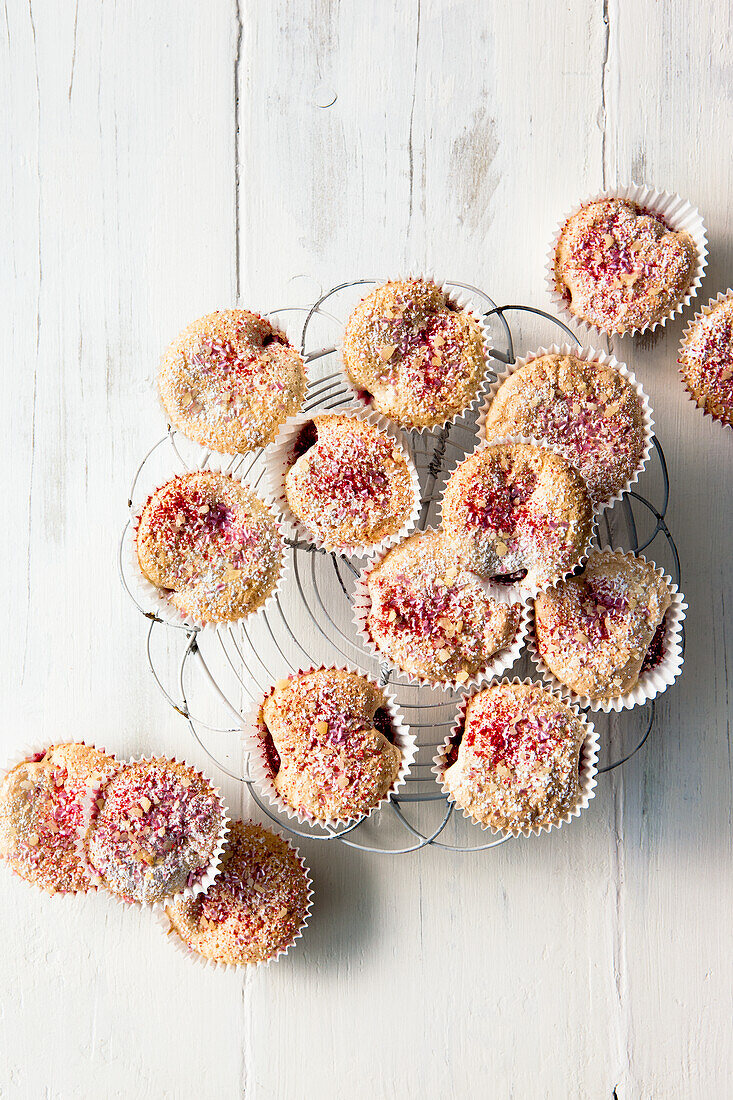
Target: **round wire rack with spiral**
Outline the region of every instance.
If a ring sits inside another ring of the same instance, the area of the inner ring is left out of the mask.
[[[461,693],[407,685],[364,650],[352,625],[351,601],[359,566],[346,557],[314,549],[308,542],[286,540],[291,569],[287,586],[265,612],[248,620],[201,629],[166,624],[138,600],[132,571],[135,567],[129,548],[132,538],[132,515],[153,489],[175,474],[209,467],[213,455],[171,428],[144,457],[133,479],[128,502],[131,513],[119,546],[119,568],[123,586],[149,623],[145,652],[155,682],[212,762],[233,779],[247,785],[254,801],[280,828],[299,837],[331,841],[383,854],[403,854],[429,846],[458,851],[481,851],[505,843],[508,837],[487,835],[456,812],[432,775],[433,757],[452,726]],[[310,666],[349,664],[388,686],[418,741],[418,752],[403,788],[366,820],[340,828],[296,823],[270,805],[254,786],[241,736],[243,716],[277,680]],[[361,295],[382,280],[364,279],[334,287],[308,309],[285,308],[275,311],[280,319],[302,319],[302,350],[309,368],[309,386],[304,412],[338,410],[354,403],[355,397],[342,372],[337,349],[345,318]],[[680,584],[680,563],[675,543],[665,521],[669,498],[669,483],[664,453],[655,437],[652,455],[643,476],[645,494],[635,487],[601,517],[600,542],[627,550],[646,552]],[[421,482],[422,504],[418,528],[435,525],[445,476],[476,445],[476,407],[441,431],[406,433]],[[555,317],[529,305],[498,305],[482,291],[465,283],[447,283],[465,296],[489,327],[493,358],[501,364],[514,363],[517,332],[523,321],[550,329],[552,337],[580,345],[576,335]],[[655,723],[655,702],[633,710],[591,717],[600,728],[602,752],[598,773],[606,773],[622,765],[643,747]],[[255,488],[264,486],[266,453],[255,452],[215,464]],[[511,675],[537,677],[525,655],[511,670]],[[553,342],[534,339],[532,346]]]

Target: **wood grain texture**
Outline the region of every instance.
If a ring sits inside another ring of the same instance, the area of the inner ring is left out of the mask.
[[[4,542],[7,628],[0,639],[5,751],[27,742],[81,735],[123,753],[162,750],[205,763],[182,721],[159,696],[144,662],[145,629],[116,582],[115,551],[130,475],[165,424],[152,388],[160,349],[191,318],[237,299],[258,309],[303,302],[337,281],[419,267],[481,286],[497,300],[549,305],[543,283],[544,257],[553,223],[583,193],[632,178],[688,195],[705,214],[712,250],[702,300],[733,283],[731,14],[722,0],[691,10],[682,2],[576,0],[543,12],[532,2],[262,0],[234,3],[7,0],[2,23],[1,298],[3,453],[12,518]],[[731,436],[695,411],[677,382],[674,363],[681,321],[647,338],[611,343],[650,393],[674,488],[669,521],[678,538],[689,608],[686,674],[658,705],[659,722],[646,750],[600,788],[584,818],[553,836],[461,858],[434,850],[392,859],[306,842],[317,890],[315,915],[303,944],[278,966],[255,974],[207,973],[172,950],[148,916],[101,899],[50,900],[5,874],[0,899],[5,948],[0,961],[0,1097],[335,1098],[426,1096],[681,1098],[727,1096],[731,1061],[731,882],[730,628]],[[519,322],[520,350],[552,335],[540,325]],[[223,782],[231,806],[249,810],[234,782]]]

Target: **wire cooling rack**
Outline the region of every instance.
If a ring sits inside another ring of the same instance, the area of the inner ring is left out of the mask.
[[[507,836],[476,843],[485,833],[455,812],[432,775],[433,757],[453,723],[461,693],[406,685],[364,650],[351,623],[354,583],[364,562],[317,550],[309,542],[286,540],[291,569],[287,585],[266,612],[248,620],[201,629],[167,625],[140,603],[131,571],[136,567],[126,552],[132,519],[125,526],[119,548],[119,568],[123,585],[140,612],[150,620],[145,643],[150,673],[169,704],[179,713],[206,754],[228,776],[247,785],[254,801],[280,828],[305,839],[333,841],[380,854],[405,854],[429,845],[454,851],[481,851],[507,842]],[[403,789],[367,820],[339,828],[295,823],[264,800],[253,785],[241,736],[242,716],[278,680],[300,669],[322,664],[355,666],[389,688],[417,739],[418,753]],[[365,279],[335,286],[308,309],[285,308],[275,311],[280,319],[302,321],[302,349],[310,376],[305,412],[337,410],[355,402],[339,364],[337,346],[345,317],[358,299],[381,280]],[[601,517],[601,542],[635,552],[646,552],[680,584],[680,564],[676,545],[665,521],[669,498],[669,481],[663,449],[655,438],[652,456],[642,477],[646,493],[634,488]],[[476,446],[476,409],[440,431],[407,434],[422,487],[419,529],[438,523],[438,506],[447,471]],[[489,327],[493,358],[502,364],[513,363],[518,330],[524,320],[561,330],[562,338],[581,346],[573,332],[554,316],[528,305],[496,305],[483,291],[467,284],[446,284],[463,294]],[[131,511],[143,503],[153,489],[175,474],[209,467],[213,455],[171,428],[149,451],[135,473],[128,500]],[[654,701],[631,711],[590,716],[600,728],[602,751],[599,774],[618,768],[642,748],[655,725]],[[256,489],[263,487],[266,466],[263,451],[230,458],[223,468]],[[507,675],[538,676],[525,655]]]

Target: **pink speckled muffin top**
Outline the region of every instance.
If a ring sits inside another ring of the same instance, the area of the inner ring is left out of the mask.
[[[565,297],[569,309],[574,315],[608,333],[622,333],[635,329],[643,330],[665,317],[685,296],[692,281],[697,262],[697,247],[688,233],[672,231],[663,218],[626,199],[610,198],[586,204],[568,219],[558,241],[555,258],[556,289]]]
[[[680,371],[685,387],[701,409],[728,426],[733,426],[733,295],[729,294],[704,310],[701,316],[695,319],[683,339],[679,355]]]
[[[415,497],[409,467],[403,452],[394,440],[375,426],[353,416],[333,414],[315,416],[299,435],[291,456],[293,460],[285,479],[285,490],[290,510],[327,549],[352,549],[376,544],[400,531],[411,514]]]
[[[246,310],[232,309],[211,313],[190,324],[166,350],[161,361],[159,385],[162,400],[171,422],[188,437],[215,450],[227,453],[241,453],[265,446],[273,441],[281,424],[300,409],[306,393],[306,370],[301,355],[268,320]]]
[[[448,481],[442,502],[442,522],[446,538],[460,557],[473,571],[502,583],[521,583],[530,588],[544,587],[578,564],[584,554],[593,530],[594,508],[584,480],[565,459],[545,448],[519,443],[487,445],[460,464]]]
[[[136,534],[136,550],[142,572],[154,585],[169,591],[171,603],[184,614],[203,622],[232,621],[243,617],[260,607],[275,588],[282,568],[283,545],[274,520],[267,506],[251,490],[227,475],[210,471],[203,471],[174,478],[153,493],[142,510]]]
[[[672,601],[669,587],[653,565],[631,553],[615,551],[596,551],[590,556],[581,573],[538,595],[535,601],[535,635],[538,654],[557,679],[578,695],[594,699],[610,699],[626,693],[635,686],[642,672],[658,663],[662,655],[665,615]]]
[[[355,384],[372,395],[375,408],[386,416],[407,428],[437,427],[467,408],[477,395],[485,377],[486,359],[482,330],[477,320],[468,310],[458,307],[436,283],[417,279],[388,282],[378,287],[361,301],[347,321],[343,341],[343,358],[348,375]]]
[[[584,361],[574,355],[549,353],[533,359],[516,370],[502,383],[491,403],[486,416],[485,435],[488,442],[514,435],[530,436],[556,446],[583,477],[595,502],[600,503],[619,493],[638,470],[643,459],[646,442],[643,400],[633,385],[616,369],[607,364]]]
[[[402,757],[400,748],[396,745],[386,698],[381,690],[364,677],[341,669],[321,669],[299,674],[279,683],[265,699],[260,710],[260,733],[276,790],[286,803],[302,814],[317,820],[350,820],[366,814],[385,797],[398,776]]]
[[[46,751],[16,765],[5,775],[0,784],[0,854],[21,877],[53,894],[81,892],[99,884],[98,876],[85,865],[80,846],[86,806],[90,797],[120,767],[113,757],[93,747],[77,743],[51,745]]]
[[[492,685],[469,698],[466,708],[464,724],[447,756],[443,783],[454,799],[476,822],[496,829],[516,831],[557,822],[577,804],[580,794],[579,773],[580,753],[588,728],[567,704],[538,684],[501,684]]]
[[[409,674],[436,682],[454,681],[461,683],[485,669],[497,652],[514,641],[521,619],[521,605],[497,603],[487,591],[487,582],[461,564],[439,530],[413,534],[389,551],[366,575],[371,604],[366,623],[367,631],[382,654],[396,666]]]
[[[306,920],[309,901],[309,889],[307,872],[294,849],[282,838],[257,824],[238,821],[232,825],[220,872],[204,894],[174,900],[165,908],[172,928],[191,949],[205,958],[232,965],[256,964],[275,957],[293,942]]]
[[[103,789],[96,801],[86,838],[87,857],[108,888],[126,900],[147,903],[159,902],[201,881],[211,870],[215,856],[226,830],[226,814],[219,794],[210,781],[185,764],[161,758],[125,764]]]

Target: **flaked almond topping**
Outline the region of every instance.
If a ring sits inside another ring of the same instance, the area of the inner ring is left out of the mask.
[[[31,790],[33,785],[31,781],[25,780],[19,784],[20,790]]]
[[[59,829],[57,824],[53,821],[49,821],[47,824],[48,831],[54,834],[58,833]]]
[[[611,248],[615,243],[614,237],[608,232],[604,234],[604,243]]]
[[[402,462],[403,458],[401,451],[395,448],[392,452],[392,458],[397,462]]]
[[[210,509],[208,505],[204,505],[197,508],[198,515],[204,515],[209,513]]]
[[[344,775],[338,775],[335,780],[335,784],[339,789],[345,790],[348,786],[349,782],[348,778]]]
[[[192,781],[189,777],[185,776],[180,779],[181,787],[188,788],[191,786]]]
[[[290,680],[286,678],[287,679],[282,679],[278,680],[275,686],[276,690],[281,690],[290,686]]]
[[[503,778],[507,778],[512,774],[511,769],[502,763],[498,763],[494,769],[497,776]]]
[[[619,276],[620,283],[628,287],[632,286],[639,280],[640,274],[631,272],[633,273],[624,273]]]
[[[393,607],[389,612],[389,620],[390,622],[394,622],[397,617],[397,613],[396,611]]]
[[[390,360],[396,349],[397,345],[395,344],[389,344],[385,345],[381,345],[378,349],[378,355],[382,362],[386,362]]]
[[[502,557],[506,555],[508,551],[506,544],[498,540],[495,546],[495,551],[498,556]]]
[[[457,577],[458,571],[457,567],[451,565],[445,574],[445,580],[448,585],[452,584],[456,577]]]
[[[319,735],[324,736],[328,734],[328,722],[324,720],[319,720],[316,724],[316,731]]]
[[[152,805],[151,800],[144,795],[140,800],[140,805],[144,813],[145,812],[149,811]]]
[[[463,683],[467,681],[469,677],[469,673],[465,670],[460,670],[456,676],[456,681],[459,683]]]
[[[642,241],[633,241],[629,247],[632,252],[637,253],[641,251],[643,247]]]
[[[193,400],[193,395],[189,392],[184,392],[181,396],[181,401],[184,406],[191,404]]]
[[[440,662],[444,663],[449,660],[450,656],[451,656],[450,651],[446,648],[442,648],[438,651],[437,656]]]
[[[38,845],[39,841],[39,837],[37,833],[30,833],[28,836],[28,844],[34,847]]]
[[[129,816],[132,818],[141,818],[144,812],[140,806],[132,806],[129,811]]]

